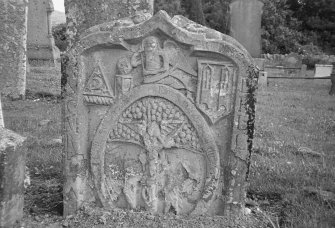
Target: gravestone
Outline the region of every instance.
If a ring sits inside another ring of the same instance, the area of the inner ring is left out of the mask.
[[[27,90],[33,93],[49,94],[54,95],[60,95],[61,91],[60,53],[58,48],[55,45],[54,39],[52,35],[51,15],[54,10],[52,0],[30,0],[29,3],[28,26],[28,40],[27,53],[29,65],[29,71],[27,75]]]
[[[260,71],[264,71],[265,63],[265,59],[261,58],[254,58],[255,63],[257,67],[258,67]]]
[[[86,203],[93,203],[106,208],[141,209],[157,214],[172,212],[182,215],[226,214],[244,209],[245,192],[251,143],[248,133],[249,116],[254,110],[246,108],[253,102],[252,90],[256,72],[251,57],[240,44],[230,37],[195,23],[181,16],[170,17],[162,10],[150,19],[146,14],[151,12],[151,4],[146,3],[149,8],[131,15],[125,13],[126,18],[116,18],[109,14],[107,19],[116,19],[109,22],[99,16],[100,4],[92,6],[81,1],[68,1],[65,5],[67,9],[68,27],[70,34],[73,30],[72,47],[68,52],[67,77],[64,126],[65,126],[65,170],[66,182],[64,188],[64,216],[72,214]],[[88,12],[96,23],[100,23],[84,31],[86,25],[83,19]],[[118,10],[127,9],[131,5],[119,4]]]
[[[26,86],[26,58],[27,22],[27,13],[28,5],[26,0],[11,1],[9,0],[0,0],[0,76],[0,93],[6,96],[16,99],[24,97]]]
[[[262,71],[260,71],[259,74],[258,84],[258,88],[261,92],[262,91],[266,90],[268,83],[268,72]]]
[[[254,58],[260,58],[261,54],[261,24],[262,10],[264,3],[258,0],[235,0],[230,3],[230,35],[242,44]]]
[[[315,68],[314,77],[329,77],[331,74],[333,70],[333,65],[319,64],[315,64]]]
[[[0,227],[18,227],[17,225],[23,217],[24,193],[25,162],[26,150],[23,144],[26,139],[13,132],[4,128],[0,127]]]
[[[284,59],[282,64],[283,64],[284,67],[289,68],[297,68],[301,69],[302,65],[302,56],[296,53],[291,53],[287,55],[286,55]]]
[[[301,77],[305,77],[307,72],[307,65],[303,64],[302,63],[301,68],[299,75]]]

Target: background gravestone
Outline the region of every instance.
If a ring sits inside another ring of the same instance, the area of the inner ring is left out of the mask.
[[[3,95],[12,97],[16,99],[24,96],[26,87],[26,51],[27,29],[27,20],[28,0],[22,0],[12,1],[8,0],[0,0],[0,76],[0,91]]]
[[[29,65],[29,69],[27,77],[27,90],[34,93],[38,93],[56,95],[60,95],[61,91],[60,53],[59,50],[55,45],[54,39],[52,35],[52,26],[51,15],[54,10],[52,0],[29,0],[28,29],[27,53]]]
[[[66,98],[64,106],[65,148],[64,158],[66,182],[64,188],[64,216],[72,214],[87,202],[108,208],[146,209],[154,214],[173,212],[177,214],[222,214],[241,210],[244,206],[245,192],[250,142],[248,126],[252,121],[253,110],[247,107],[247,103],[252,105],[253,99],[252,89],[256,73],[250,56],[241,45],[231,38],[220,33],[197,24],[181,16],[176,16],[172,19],[163,11],[149,19],[144,11],[127,17],[96,25],[81,33],[77,33],[84,25],[73,23],[73,20],[79,21],[86,12],[94,13],[78,2],[74,10],[66,8],[69,34],[74,30],[72,48],[68,51]],[[130,4],[119,4],[119,8],[131,9],[138,4],[134,2]],[[101,9],[99,4],[93,8]]]
[[[296,53],[291,53],[287,55],[286,55],[284,59],[282,64],[283,64],[284,67],[291,68],[301,68],[302,66],[302,56]]]
[[[258,0],[234,0],[230,5],[230,35],[242,44],[254,58],[260,58],[261,52],[261,24],[262,10],[264,3]]]

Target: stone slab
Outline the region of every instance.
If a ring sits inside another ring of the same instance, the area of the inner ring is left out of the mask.
[[[234,0],[230,5],[230,22],[231,20],[230,29],[230,35],[242,44],[254,58],[259,58],[261,54],[261,24],[262,10],[264,3],[258,0]]]
[[[54,39],[52,35],[52,29],[51,14],[54,10],[52,0],[29,0],[28,25],[28,36],[27,45],[28,51],[27,53],[30,65],[35,66],[34,61],[53,61],[59,57],[59,53],[58,48],[55,47]]]
[[[258,84],[258,88],[261,92],[262,91],[266,90],[268,83],[268,72],[262,71],[260,71],[259,74]]]
[[[299,75],[301,77],[306,77],[307,71],[307,65],[303,64],[302,63],[301,69]]]
[[[249,149],[248,127],[249,105],[253,106],[252,86],[257,73],[250,55],[237,41],[230,37],[195,23],[182,16],[169,17],[166,12],[161,11],[154,16],[141,21],[135,21],[133,16],[96,25],[73,37],[72,47],[67,54],[68,59],[66,67],[67,81],[64,106],[65,145],[64,170],[66,181],[64,187],[64,215],[74,214],[83,204],[90,203],[107,208],[124,208],[149,211],[153,214],[166,213],[174,213],[180,215],[207,215],[237,213],[243,211],[246,192],[246,183],[250,153]],[[65,10],[73,20],[82,20],[82,14],[89,12],[94,15],[93,9],[84,4],[74,1],[78,7],[75,13],[71,7]],[[75,31],[85,25],[77,25],[68,19],[68,26]],[[130,6],[126,4],[118,8]]]
[[[315,64],[315,68],[314,77],[329,77],[331,74],[333,70],[333,65],[327,65],[319,64]]]
[[[47,95],[60,96],[61,94],[61,68],[60,63],[57,62],[54,67],[30,67],[28,72],[27,75],[27,91],[28,91],[35,94],[42,94]]]
[[[26,156],[26,150],[24,144],[25,138],[11,131],[4,128],[0,128],[0,227],[16,227],[17,225],[23,217],[24,193],[25,162]]]
[[[88,0],[65,0],[64,2],[65,4],[68,29],[69,39],[70,41],[78,38],[79,34],[81,34],[87,29],[96,25],[107,22],[117,20],[123,18],[130,18],[125,21],[119,21],[120,25],[123,24],[130,24],[137,23],[144,20],[149,16],[153,14],[153,8],[154,0],[132,0],[128,1],[120,0],[94,0],[96,1]]]
[[[19,0],[15,1],[7,0],[0,0],[0,76],[0,91],[3,95],[12,97],[12,98],[16,99],[24,97],[25,93],[26,79],[26,51],[27,29],[27,23],[28,5],[27,0]]]

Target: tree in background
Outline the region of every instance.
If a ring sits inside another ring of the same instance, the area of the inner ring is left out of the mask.
[[[302,22],[302,30],[305,35],[309,36],[314,37],[313,44],[322,47],[323,51],[328,52],[335,53],[335,0],[288,0],[287,4],[289,5],[290,9],[295,13],[292,15]]]
[[[301,29],[302,23],[293,17],[293,11],[289,9],[288,5],[286,4],[286,0],[263,0],[264,4],[262,20],[262,43],[263,53],[279,53],[283,54],[291,52],[298,52],[299,48],[304,44],[308,43],[309,39],[302,34]]]
[[[67,46],[66,31],[66,23],[61,23],[63,24],[58,24],[58,25],[53,27],[52,29],[52,33],[55,41],[55,44],[59,49],[62,52],[66,51]]]
[[[279,53],[284,54],[292,52],[302,52],[306,49],[314,49],[321,50],[330,54],[335,54],[335,0],[262,0],[264,4],[262,20],[262,39],[263,53]],[[155,11],[164,10],[171,16],[178,15],[182,15],[194,21],[212,28],[225,34],[229,34],[229,28],[230,18],[229,5],[232,0],[155,0]],[[66,37],[66,24],[61,24],[53,27],[53,33],[56,45],[61,51],[65,51],[67,46]]]

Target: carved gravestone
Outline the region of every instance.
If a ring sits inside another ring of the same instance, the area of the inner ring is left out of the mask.
[[[253,96],[251,90],[256,73],[250,56],[241,45],[231,38],[220,33],[197,24],[181,16],[176,16],[171,19],[165,12],[161,11],[153,17],[140,23],[129,23],[129,18],[108,22],[92,27],[81,34],[68,53],[69,59],[67,68],[68,80],[65,107],[65,165],[66,183],[64,189],[65,215],[71,214],[84,204],[94,202],[99,206],[114,208],[143,209],[155,214],[173,212],[183,215],[194,214],[222,214],[244,207],[245,183],[248,168],[250,140],[248,133],[249,116],[253,112],[249,106]]]
[[[27,29],[26,22],[27,24],[27,19],[28,5],[26,0],[11,1],[7,0],[0,0],[0,76],[0,93],[15,99],[24,97],[26,86],[26,51]]]
[[[27,90],[33,93],[38,93],[56,95],[60,95],[61,91],[61,76],[60,55],[60,51],[55,45],[54,39],[52,33],[52,26],[51,15],[54,10],[52,0],[30,0],[29,3],[28,26],[28,30],[27,53],[29,65],[29,70],[27,76]]]

